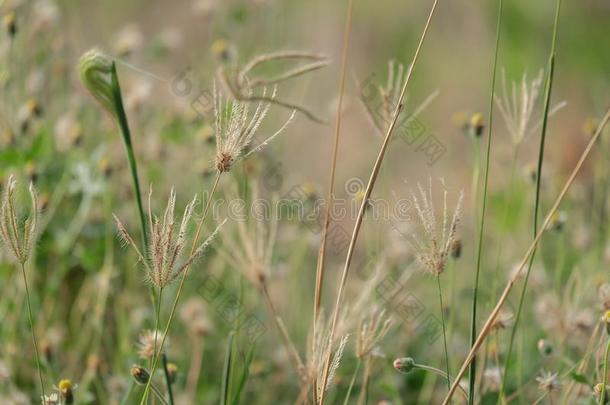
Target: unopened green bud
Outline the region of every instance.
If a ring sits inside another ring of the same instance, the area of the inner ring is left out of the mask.
[[[98,101],[104,108],[114,116],[115,112],[113,105],[112,80],[111,81],[112,65],[112,61],[99,50],[94,48],[82,55],[79,61],[78,67],[81,81],[87,89]]]
[[[405,357],[407,358],[399,358],[394,360],[393,365],[396,370],[402,373],[408,373],[414,369],[415,367],[415,363],[414,359],[410,357]]]

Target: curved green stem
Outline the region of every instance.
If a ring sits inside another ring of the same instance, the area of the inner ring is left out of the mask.
[[[141,229],[141,236],[145,254],[148,254],[148,237],[146,229],[146,223],[141,196],[139,180],[135,155],[133,148],[127,117],[123,105],[121,91],[116,68],[115,62],[112,63],[111,75],[113,102],[117,119],[121,132],[128,160],[134,191]]]
[[[453,383],[454,380],[450,375],[443,371],[437,368],[421,364],[415,363],[413,366],[414,369],[420,369],[426,371],[431,372],[440,376],[447,380],[449,383]],[[462,393],[465,399],[468,399],[468,395],[464,389],[460,386],[458,386],[458,390]]]

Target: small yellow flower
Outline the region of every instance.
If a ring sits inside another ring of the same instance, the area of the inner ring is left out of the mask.
[[[74,404],[74,391],[78,386],[74,384],[68,379],[63,379],[59,381],[57,388],[55,387],[59,393],[60,397],[64,404]]]

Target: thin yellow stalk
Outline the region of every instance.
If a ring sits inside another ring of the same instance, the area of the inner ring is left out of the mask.
[[[338,93],[338,99],[334,132],[334,141],[332,155],[331,166],[324,223],[321,242],[318,255],[316,272],[313,326],[315,335],[316,321],[318,318],[321,301],[321,297],[324,278],[324,262],[326,249],[328,228],[330,223],[330,212],[334,197],[334,191],[339,138],[341,126],[341,115],[343,103],[347,62],[348,51],[352,22],[352,18],[353,0],[348,0],[347,18],[346,20],[343,41],[339,84]]]
[[[434,0],[432,7],[425,25],[404,83],[388,129],[372,170],[358,213],[349,245],[347,254],[337,294],[333,318],[331,325],[329,340],[332,343],[334,339],[336,326],[341,305],[343,292],[345,287],[354,250],[362,222],[365,208],[369,199],[380,170],[388,145],[399,115],[403,108],[403,100],[415,66],[417,61],[425,38],[430,27],[431,21],[437,6],[439,0]],[[332,344],[330,344],[326,358],[325,367],[321,390],[321,397],[320,404],[323,405],[327,386],[331,362]]]
[[[447,405],[456,390],[460,380],[463,376],[469,365],[477,353],[480,347],[491,330],[492,325],[495,319],[508,297],[519,276],[536,248],[538,243],[556,211],[566,195],[600,135],[608,122],[610,118],[610,108],[606,113],[595,133],[589,142],[555,202],[545,218],[543,223],[519,265],[518,270],[508,282],[496,305],[487,319],[468,355],[464,361],[442,405]]]

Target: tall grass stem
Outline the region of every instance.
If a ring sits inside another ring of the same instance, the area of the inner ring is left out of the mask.
[[[378,154],[363,196],[350,241],[345,261],[337,294],[333,317],[329,334],[329,339],[331,343],[334,341],[337,323],[342,301],[343,292],[346,284],[350,266],[359,232],[361,227],[365,209],[380,171],[382,164],[388,145],[399,115],[403,108],[403,101],[415,67],[430,26],[432,18],[436,9],[439,0],[434,0],[433,4],[418,44],[411,64],[406,77],[390,123],[386,132],[384,140]],[[322,381],[320,405],[324,404],[325,395],[331,363],[332,347],[327,350]]]
[[[503,5],[503,0],[498,0],[498,8],[496,30],[495,46],[492,73],[491,88],[489,100],[489,118],[487,135],[487,141],[483,187],[481,217],[479,230],[475,277],[472,297],[470,341],[471,348],[473,346],[476,338],[477,322],[478,292],[481,267],[486,212],[489,171],[491,152],[494,103],[495,90],[500,39]],[[468,401],[469,405],[474,404],[474,397],[476,374],[476,360],[473,360],[470,366],[469,373],[469,382]]]

